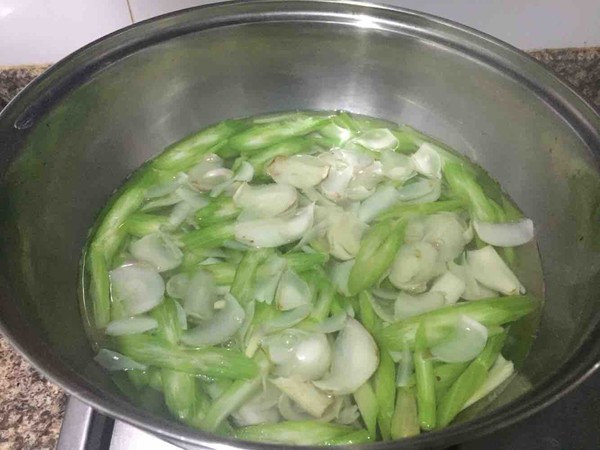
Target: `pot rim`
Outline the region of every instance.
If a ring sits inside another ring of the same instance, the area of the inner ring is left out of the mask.
[[[96,40],[58,62],[36,79],[14,98],[0,114],[0,135],[10,136],[28,129],[49,107],[104,68],[145,47],[189,33],[236,24],[292,20],[322,21],[326,18],[359,28],[357,16],[350,13],[358,11],[384,29],[405,34],[417,33],[482,61],[505,73],[531,89],[556,110],[593,152],[600,168],[600,119],[595,110],[569,85],[527,54],[495,38],[455,22],[412,10],[364,2],[327,0],[237,0],[181,10],[134,24]],[[156,434],[169,441],[214,448],[278,449],[321,448],[312,446],[286,446],[236,440],[205,433],[152,414],[114,396],[109,396],[92,385],[58,358],[41,338],[9,326],[0,320],[0,330],[14,347],[42,374],[71,394],[105,414]],[[401,441],[366,444],[360,447],[376,450],[394,448],[409,449],[451,444],[481,436],[511,425],[532,415],[560,398],[584,380],[600,366],[600,328],[596,322],[594,329],[589,332],[575,354],[552,375],[517,400],[475,419]],[[411,31],[406,19],[418,20],[422,24],[420,29]],[[0,291],[2,303],[9,302],[8,296]],[[0,176],[5,168],[0,166]]]

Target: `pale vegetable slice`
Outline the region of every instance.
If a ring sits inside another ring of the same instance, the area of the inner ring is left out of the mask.
[[[430,289],[430,292],[439,292],[444,296],[445,304],[454,304],[461,298],[466,288],[466,283],[459,277],[450,271],[448,271],[435,280]]]
[[[146,262],[152,265],[160,272],[168,271],[175,268],[180,265],[183,259],[183,254],[172,239],[167,235],[159,232],[149,234],[136,241],[131,244],[129,249],[132,256],[138,260]]]
[[[199,269],[190,278],[185,290],[185,294],[182,298],[182,306],[188,316],[198,320],[205,320],[211,317],[214,313],[214,305],[218,298],[217,287],[213,277],[209,272]]]
[[[361,238],[368,227],[353,214],[349,212],[341,211],[336,211],[331,214],[328,219],[328,228],[326,234],[330,254],[341,260],[346,260],[354,258],[358,252],[361,242]]]
[[[440,265],[438,252],[434,246],[427,242],[416,242],[414,243],[406,244],[401,247],[392,265],[389,278],[392,284],[398,288],[417,292],[425,290],[427,282],[443,272],[444,268],[442,263]]]
[[[164,281],[157,271],[153,268],[145,264],[139,263],[125,265],[115,269],[110,272],[111,291],[114,301],[121,303],[127,315],[134,316],[148,311],[152,309],[162,302],[165,289]]]
[[[231,294],[226,294],[225,299],[225,306],[221,309],[208,320],[183,334],[181,340],[184,344],[194,346],[204,346],[220,344],[231,338],[241,327],[245,317],[245,312],[236,299]]]
[[[147,366],[139,363],[128,357],[120,353],[106,349],[101,349],[93,359],[105,369],[111,371],[146,370]]]
[[[237,190],[233,196],[233,200],[236,206],[246,211],[251,212],[254,216],[263,218],[276,216],[288,210],[294,206],[299,198],[296,189],[289,185],[283,184],[267,184],[254,186],[244,183]]]
[[[531,241],[534,237],[534,229],[533,222],[529,219],[523,219],[515,222],[499,223],[492,223],[474,220],[473,225],[480,239],[486,243],[494,246],[505,247],[512,247],[519,246]]]
[[[402,201],[412,203],[423,203],[434,202],[438,200],[441,194],[441,184],[440,180],[434,179],[420,179],[408,184],[397,190],[399,201]]]
[[[293,377],[287,378],[280,377],[272,380],[272,383],[297,404],[301,408],[315,418],[321,418],[329,406],[333,403],[334,399],[318,389],[311,383],[306,381],[302,381]]]
[[[345,199],[345,192],[353,176],[354,170],[352,166],[342,162],[338,162],[338,163],[330,167],[327,177],[320,183],[320,189],[325,197],[335,202],[339,202]]]
[[[347,165],[352,167],[354,172],[357,172],[366,168],[374,163],[374,159],[364,151],[360,151],[356,149],[352,148],[333,148],[331,151],[331,155],[339,161],[341,161]]]
[[[451,272],[459,278],[465,283],[465,288],[461,296],[466,300],[480,300],[480,299],[496,297],[498,293],[480,284],[474,277],[469,269],[467,264],[457,264],[452,261],[448,263],[449,272]]]
[[[283,274],[279,282],[275,296],[275,299],[278,309],[285,311],[287,310],[294,309],[300,306],[306,305],[311,301],[312,293],[308,283],[301,278],[292,269],[287,269]]]
[[[423,235],[421,239],[425,242],[431,243],[437,250],[441,261],[446,262],[453,260],[462,253],[464,247],[468,242],[468,228],[465,222],[461,220],[456,213],[448,212],[442,212],[427,216],[423,221]]]
[[[333,123],[331,123],[321,128],[319,131],[320,134],[333,140],[334,140],[336,145],[342,145],[352,137],[352,132],[345,128],[339,126]]]
[[[467,252],[468,269],[476,280],[485,286],[489,288],[507,295],[514,295],[520,293],[525,293],[525,289],[516,276],[506,264],[493,247],[487,246],[484,248]]]
[[[383,174],[388,178],[397,181],[404,182],[410,179],[416,175],[414,164],[412,159],[406,155],[389,150],[381,151],[381,155],[380,162],[381,160]]]
[[[351,271],[355,261],[354,258],[343,262],[331,261],[328,268],[328,272],[332,283],[335,288],[340,292],[345,295],[349,295],[348,284],[349,279]]]
[[[231,414],[238,426],[245,426],[263,423],[273,423],[278,422],[281,418],[278,409],[278,401],[281,395],[280,391],[270,383],[265,383],[262,390],[248,400],[236,411]]]
[[[209,191],[219,184],[233,177],[233,172],[229,169],[223,168],[223,161],[220,157],[213,153],[208,153],[203,156],[201,161],[188,172],[189,182],[193,187],[202,191]]]
[[[274,299],[282,276],[287,266],[286,260],[276,255],[273,255],[264,262],[257,271],[256,277],[254,297],[257,301],[271,304]]]
[[[236,223],[234,232],[236,240],[244,244],[254,247],[276,247],[290,243],[300,239],[311,227],[313,223],[314,205],[309,205],[298,209],[294,214],[289,217],[284,218],[280,217],[275,218],[259,219]]]
[[[385,150],[394,150],[398,145],[398,140],[390,130],[386,128],[375,129],[369,130],[363,133],[358,137],[352,140],[352,142],[360,145],[370,150],[378,152]]]
[[[491,368],[485,381],[466,402],[463,409],[468,407],[488,395],[514,374],[514,366],[513,362],[507,360],[500,354]]]
[[[157,328],[158,324],[156,320],[150,317],[136,316],[138,317],[130,317],[111,321],[107,326],[104,333],[111,336],[119,336],[143,333]]]
[[[437,292],[428,292],[418,295],[413,296],[403,292],[401,292],[396,299],[394,306],[394,316],[395,320],[399,321],[439,308],[445,304],[443,293]]]
[[[374,340],[365,328],[355,319],[348,318],[345,326],[338,335],[335,342],[332,362],[329,374],[321,380],[314,382],[315,386],[336,395],[340,395],[353,393],[365,382],[370,378],[377,368],[379,361],[378,350]]]
[[[178,301],[174,302],[176,308],[177,318],[177,319],[179,326],[182,330],[186,330],[188,329],[187,316],[186,312]]]
[[[411,157],[415,170],[421,174],[429,178],[441,179],[443,163],[440,155],[433,145],[424,142],[415,153]]]
[[[306,318],[310,313],[312,308],[310,304],[307,304],[294,309],[282,312],[274,318],[266,322],[264,325],[265,332],[271,332],[293,327]]]
[[[164,182],[150,187],[146,190],[145,195],[146,199],[149,199],[166,196],[176,191],[179,187],[183,185],[188,181],[188,175],[182,172],[176,175],[170,180]]]
[[[287,330],[278,334],[269,336],[263,340],[262,345],[267,351],[270,359],[276,366],[275,372],[280,376],[287,377],[294,376],[301,380],[308,381],[316,380],[322,377],[330,367],[332,356],[332,351],[326,336],[322,333],[309,333],[296,330]]]
[[[384,322],[391,323],[395,321],[395,314],[394,310],[395,304],[395,300],[396,296],[394,296],[394,300],[383,299],[375,296],[370,297],[370,302],[376,315]]]
[[[476,321],[462,314],[459,318],[454,332],[440,343],[433,346],[430,349],[431,354],[437,359],[447,363],[467,362],[473,359],[479,355],[485,346],[488,336],[488,332],[487,328]]]
[[[187,289],[188,284],[190,280],[190,276],[186,273],[178,273],[169,279],[166,284],[166,289],[167,295],[173,298],[180,299],[184,297]]]
[[[266,170],[268,175],[277,183],[290,185],[300,189],[304,189],[316,186],[327,177],[329,170],[329,165],[316,157],[308,155],[294,155],[287,157],[276,157],[269,165]]]
[[[374,219],[382,212],[397,203],[401,199],[398,191],[392,186],[382,186],[371,196],[361,203],[358,213],[358,217],[362,222],[369,223]]]
[[[246,182],[250,182],[254,176],[255,173],[253,165],[246,161],[242,161],[233,178],[235,181]]]

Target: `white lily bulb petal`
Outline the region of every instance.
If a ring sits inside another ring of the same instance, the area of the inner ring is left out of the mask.
[[[326,236],[329,247],[329,252],[335,257],[341,260],[347,260],[355,257],[360,247],[362,236],[368,227],[364,223],[357,219],[354,214],[343,211],[335,213],[330,217]]]
[[[345,295],[349,295],[348,286],[348,282],[351,270],[354,264],[354,258],[343,262],[330,261],[328,269],[328,273],[331,281],[334,287],[341,293]]]
[[[376,315],[383,321],[388,323],[392,323],[396,321],[395,316],[395,302],[396,296],[394,296],[394,300],[391,300],[380,298],[374,295],[370,298],[370,302]]]
[[[375,219],[379,214],[395,204],[400,200],[400,197],[397,190],[391,186],[382,186],[373,195],[362,202],[358,212],[358,218],[363,222],[368,223]]]
[[[381,162],[383,174],[388,178],[396,181],[405,182],[416,175],[413,160],[409,157],[403,154],[394,152],[395,151],[387,150],[381,152]]]
[[[194,346],[207,346],[220,344],[231,338],[241,327],[245,317],[245,312],[236,299],[228,293],[225,297],[225,306],[213,315],[211,319],[200,324],[182,335],[181,340],[184,344]]]
[[[370,150],[378,152],[385,150],[394,150],[398,145],[398,140],[390,130],[386,128],[382,128],[378,129],[369,130],[363,133],[358,137],[353,140],[353,142],[363,146]]]
[[[337,159],[344,162],[347,165],[352,167],[355,172],[364,169],[374,163],[374,159],[363,151],[362,152],[356,149],[350,148],[335,148],[331,150],[331,154]]]
[[[256,217],[272,217],[280,214],[288,210],[294,206],[298,200],[298,194],[295,188],[289,185],[277,183],[254,186],[244,183],[237,190],[233,196],[233,200],[236,206],[250,212]]]
[[[442,212],[427,216],[423,221],[423,237],[420,239],[431,244],[438,250],[440,259],[444,262],[448,262],[454,259],[461,254],[465,246],[468,242],[465,238],[465,233],[468,228],[466,224],[459,217],[456,213],[448,212]]]
[[[273,255],[266,260],[257,271],[255,286],[254,297],[257,301],[271,304],[274,299],[282,276],[287,267],[287,263],[285,259],[276,255]]]
[[[442,342],[431,347],[430,351],[435,358],[447,363],[454,363],[471,361],[480,354],[486,344],[488,336],[488,332],[487,328],[476,321],[468,317],[463,315],[459,319],[454,333]]]
[[[266,170],[269,176],[277,183],[290,185],[300,189],[310,188],[319,184],[327,175],[329,171],[329,166],[317,157],[306,155],[296,155],[288,157],[279,156],[274,159],[269,165]]]
[[[513,247],[522,245],[534,239],[534,227],[533,222],[529,219],[523,219],[519,221],[504,223],[494,223],[484,222],[477,220],[473,220],[473,225],[480,239],[490,245],[502,247]]]
[[[380,161],[374,161],[372,164],[355,172],[353,178],[349,184],[347,189],[353,188],[362,187],[370,191],[376,188],[385,178],[383,171],[382,165]]]
[[[217,300],[217,286],[211,274],[204,270],[197,270],[190,278],[182,298],[182,305],[187,315],[199,320],[205,320],[211,317],[214,313],[214,305]]]
[[[176,308],[178,324],[182,330],[187,330],[188,326],[187,319],[187,315],[181,304],[177,301],[174,302]]]
[[[367,189],[366,187],[359,185],[353,186],[349,185],[345,192],[345,195],[348,200],[356,202],[359,202],[366,199],[375,193],[375,189]]]
[[[427,282],[443,272],[444,268],[438,259],[438,252],[432,244],[425,242],[416,242],[403,245],[400,249],[392,265],[389,276],[391,283],[398,288],[413,291],[422,291]]]
[[[183,253],[177,246],[170,237],[162,233],[151,233],[134,242],[130,246],[130,251],[133,257],[138,260],[146,262],[152,265],[160,272],[171,270],[179,266],[183,259]]]
[[[344,163],[340,163],[330,168],[327,176],[320,185],[320,189],[325,197],[335,202],[338,202],[345,199],[345,191],[349,184],[353,176],[353,167]]]
[[[461,278],[449,271],[446,271],[443,275],[436,279],[430,289],[430,292],[439,292],[444,296],[445,304],[449,305],[457,302],[463,294],[466,288],[466,283]]]
[[[313,225],[314,205],[310,204],[305,207],[298,209],[292,216],[284,218],[280,217],[252,220],[236,223],[234,232],[236,240],[251,247],[278,247],[299,240]]]
[[[188,274],[184,273],[178,273],[177,275],[173,275],[167,282],[167,296],[174,298],[183,298],[186,292],[189,281],[190,283],[190,278]]]
[[[254,167],[250,163],[246,161],[242,161],[233,178],[235,181],[246,182],[250,182],[254,176]]]
[[[165,289],[165,285],[163,280],[159,273],[153,268],[145,264],[138,263],[118,267],[110,272],[111,293],[114,300],[120,302],[124,307],[126,314],[133,316],[146,312],[154,308],[162,302]]]
[[[371,377],[377,368],[379,363],[378,349],[373,338],[359,322],[352,318],[348,318],[345,326],[336,338],[330,372],[321,380],[313,382],[315,386],[336,395],[352,394]]]
[[[191,169],[188,172],[189,183],[196,188],[205,191],[212,189],[215,185],[205,181],[205,176],[211,171],[222,168],[223,164],[223,161],[220,157],[213,153],[207,153],[199,163]]]
[[[156,320],[150,317],[138,316],[134,317],[130,317],[111,321],[107,326],[104,333],[111,336],[119,336],[136,334],[140,334],[157,328],[158,324]]]
[[[178,188],[175,193],[179,197],[186,203],[191,206],[194,211],[202,208],[208,204],[209,202],[202,194],[189,187],[185,185]]]
[[[498,296],[498,293],[480,284],[473,276],[466,265],[459,265],[452,261],[448,263],[449,271],[462,280],[465,284],[465,289],[460,298],[467,300],[478,300],[486,298],[492,298]]]
[[[441,194],[441,184],[440,180],[434,179],[421,179],[404,186],[397,190],[398,194],[399,200],[412,203],[425,203],[437,201]]]
[[[331,404],[333,403],[334,399],[317,389],[312,383],[299,380],[295,378],[285,378],[281,377],[272,380],[272,383],[291,399],[303,410],[315,418],[320,418]]]
[[[147,366],[143,364],[139,363],[124,355],[107,349],[101,349],[93,359],[105,369],[111,371],[136,370],[146,370]]]
[[[294,326],[306,318],[311,312],[312,308],[312,304],[306,304],[291,310],[281,312],[272,319],[267,321],[264,325],[265,332],[269,332],[281,330],[293,327]]]
[[[278,409],[278,401],[282,394],[277,388],[270,383],[266,383],[261,391],[256,394],[246,402],[236,411],[232,413],[232,416],[238,426],[245,426],[279,422],[281,418]]]
[[[352,132],[345,128],[339,126],[333,123],[323,126],[319,131],[319,133],[324,136],[334,140],[336,143],[336,145],[342,145],[352,137]]]
[[[416,152],[411,156],[415,170],[421,174],[429,178],[441,179],[443,163],[439,153],[431,143],[423,143]]]
[[[516,276],[507,265],[492,246],[486,246],[484,248],[467,252],[468,269],[476,280],[485,286],[489,288],[507,295],[525,294],[525,289]]]
[[[310,303],[312,296],[311,290],[308,284],[291,269],[287,269],[282,275],[275,295],[275,299],[278,309],[284,311],[297,308],[298,307]]]
[[[445,305],[444,295],[439,292],[428,292],[415,296],[402,292],[401,291],[396,300],[394,306],[394,316],[396,321],[399,321],[437,309]]]

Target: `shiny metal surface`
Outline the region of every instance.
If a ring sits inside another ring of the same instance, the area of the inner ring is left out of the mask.
[[[0,115],[0,327],[14,345],[52,380],[101,411],[164,437],[182,447],[239,448],[235,441],[191,430],[168,418],[141,410],[128,401],[94,363],[80,320],[77,300],[78,260],[91,223],[110,194],[133,169],[191,131],[225,118],[289,109],[342,109],[410,124],[454,146],[488,170],[535,223],[546,282],[546,302],[538,338],[521,372],[534,387],[525,389],[516,385],[501,398],[495,411],[465,423],[393,444],[393,448],[429,448],[472,438],[517,421],[556,399],[596,368],[600,359],[600,310],[596,307],[600,290],[600,120],[594,111],[566,85],[523,53],[478,32],[423,14],[355,3],[264,0],[213,5],[172,14],[125,29],[88,46],[58,64],[19,95]],[[243,444],[243,448],[276,448],[265,444]],[[392,444],[378,443],[371,448],[391,448]]]

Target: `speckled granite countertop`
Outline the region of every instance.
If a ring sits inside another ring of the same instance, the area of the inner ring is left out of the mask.
[[[65,395],[60,389],[42,377],[10,347],[4,338],[0,335],[0,450],[16,449],[50,449],[55,447],[57,441],[65,405]],[[600,48],[541,50],[530,53],[536,58],[549,66],[567,80],[593,104],[600,109]],[[44,70],[45,66],[25,66],[27,67],[0,68],[0,109],[2,109],[14,95]]]

